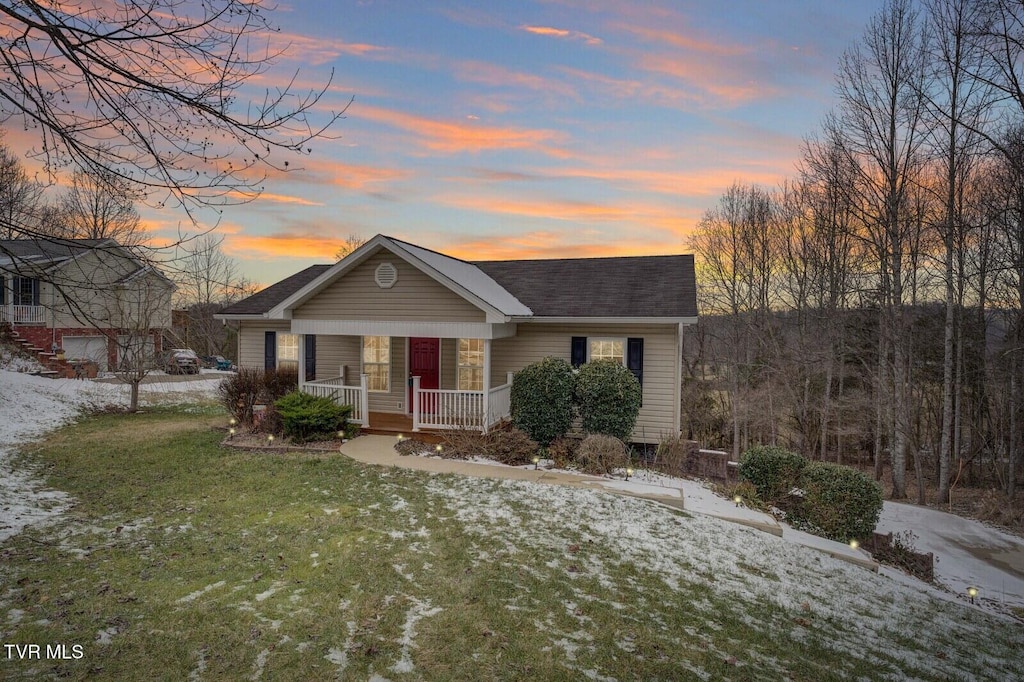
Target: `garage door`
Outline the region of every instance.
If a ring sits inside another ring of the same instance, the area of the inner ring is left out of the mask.
[[[100,336],[91,336],[75,337],[63,336],[62,342],[66,357],[70,360],[90,360],[95,361],[101,371],[107,371],[107,338]]]

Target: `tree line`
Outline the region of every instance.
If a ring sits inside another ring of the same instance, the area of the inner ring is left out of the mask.
[[[845,462],[870,457],[878,479],[890,464],[893,498],[906,498],[910,483],[923,503],[929,481],[935,484],[938,502],[948,503],[950,488],[972,476],[998,485],[1012,500],[1020,477],[1024,426],[1024,1],[1012,0],[891,0],[869,23],[861,37],[842,55],[835,78],[837,101],[833,110],[804,142],[796,173],[774,191],[736,182],[701,219],[690,245],[697,255],[702,322],[690,337],[685,413],[691,436],[740,452],[754,443],[784,443],[816,458]]]

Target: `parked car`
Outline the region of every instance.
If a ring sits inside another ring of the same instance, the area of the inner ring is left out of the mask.
[[[165,371],[170,374],[199,374],[200,370],[200,361],[195,352],[190,349],[172,349],[165,355],[164,367]]]
[[[222,371],[231,371],[235,369],[234,365],[231,361],[227,359],[222,356],[214,356],[215,364],[215,369]]]

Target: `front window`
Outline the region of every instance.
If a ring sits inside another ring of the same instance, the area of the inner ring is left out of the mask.
[[[459,339],[458,356],[458,390],[483,391],[484,339]]]
[[[293,369],[297,371],[299,358],[299,338],[297,334],[283,333],[277,334],[277,369]]]
[[[624,365],[625,359],[625,343],[623,339],[590,339],[589,346],[589,358],[591,362],[603,360],[611,360]]]
[[[38,280],[33,278],[15,277],[13,280],[13,297],[12,304],[18,306],[27,306],[38,305]]]
[[[390,388],[390,337],[384,336],[363,336],[363,371],[368,377],[368,390],[376,392],[388,392]]]

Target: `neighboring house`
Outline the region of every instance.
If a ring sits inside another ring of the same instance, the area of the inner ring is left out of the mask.
[[[412,429],[489,428],[509,416],[511,374],[547,356],[562,357],[576,366],[598,358],[623,362],[641,381],[643,401],[633,439],[653,443],[680,430],[681,342],[683,327],[698,321],[693,256],[668,256],[467,262],[380,234],[335,265],[315,265],[223,310],[218,316],[239,326],[239,365],[259,368],[297,367],[302,390],[334,397],[356,407],[355,420],[365,425],[405,418]]]
[[[170,326],[170,299],[175,287],[159,270],[145,263],[112,240],[37,238],[0,241],[0,322],[10,323],[18,336],[45,351],[60,347],[69,360],[92,360],[104,371],[115,368],[134,351],[153,358],[160,350],[160,336],[163,329]]]

